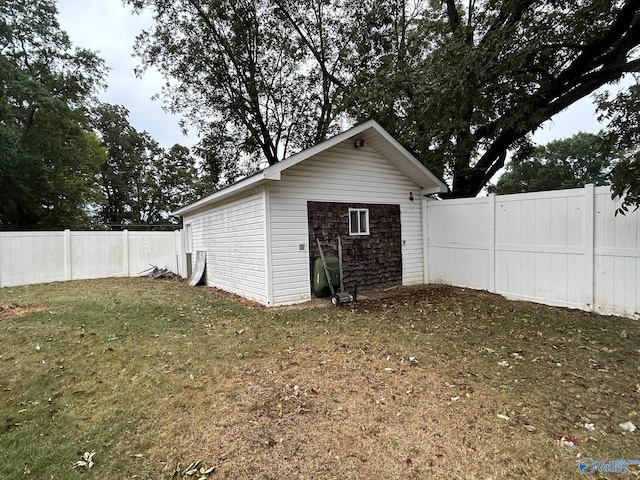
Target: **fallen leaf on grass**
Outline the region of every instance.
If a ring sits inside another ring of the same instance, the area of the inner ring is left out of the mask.
[[[554,439],[562,445],[565,446],[569,447],[573,447],[577,443],[577,439],[576,438],[569,435],[561,435],[559,434],[554,436]]]
[[[82,468],[87,470],[92,468],[94,466],[93,457],[94,456],[96,452],[95,451],[91,452],[85,451],[87,452],[82,453],[82,460],[76,461],[74,464],[74,468]]]
[[[637,426],[630,421],[626,421],[628,422],[621,423],[619,424],[620,428],[621,428],[626,431],[633,432],[637,429]]]
[[[179,464],[176,468],[171,478],[174,479],[181,477],[196,477],[200,480],[207,480],[210,474],[214,473],[216,467],[206,467],[204,464],[203,466],[201,461],[192,462],[181,472]]]
[[[537,428],[531,425],[527,425],[529,424],[525,425],[524,424],[524,428],[531,433],[535,433],[537,430]]]
[[[509,421],[509,417],[507,415],[498,413],[496,417],[506,421]]]

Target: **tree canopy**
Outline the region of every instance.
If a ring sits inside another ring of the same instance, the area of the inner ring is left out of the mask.
[[[207,162],[213,167],[234,173],[234,165],[245,157],[253,159],[253,170],[261,163],[273,164],[295,151],[321,141],[336,128],[336,117],[341,111],[336,105],[340,96],[340,76],[344,71],[344,55],[339,54],[335,39],[345,40],[338,34],[342,20],[328,3],[311,1],[287,2],[264,0],[203,1],[199,0],[126,0],[137,10],[152,8],[155,14],[155,26],[138,37],[137,51],[142,61],[142,68],[155,66],[167,76],[167,84],[162,95],[170,111],[184,114],[199,130],[208,151],[214,151]]]
[[[626,214],[630,209],[637,210],[640,206],[640,84],[637,82],[628,89],[621,92],[614,98],[610,100],[608,92],[599,97],[599,107],[603,115],[609,122],[607,130],[610,137],[620,151],[624,152],[620,160],[614,169],[611,176],[612,186],[612,197],[619,197],[622,201],[617,213]]]
[[[193,199],[203,189],[195,159],[187,148],[177,145],[165,151],[145,132],[139,132],[127,122],[128,111],[124,107],[99,103],[96,96],[103,83],[106,70],[104,63],[95,53],[73,46],[68,36],[58,25],[56,7],[53,0],[8,0],[0,2],[0,229],[116,228],[121,226],[166,224],[178,220],[169,218],[170,211]]]
[[[292,151],[320,141],[340,126],[341,121],[349,122],[375,118],[450,186],[450,196],[475,196],[504,164],[508,152],[530,147],[529,135],[548,119],[600,87],[640,68],[637,47],[640,42],[640,4],[635,0],[561,2],[554,0],[476,0],[462,3],[451,0],[422,1],[382,0],[300,0],[285,2],[281,0],[125,0],[136,9],[151,8],[157,23],[138,39],[137,50],[144,67],[155,66],[168,77],[163,95],[170,109],[186,114],[187,119],[197,125],[216,162],[224,168],[238,158],[249,159],[255,169],[262,161],[272,165]]]
[[[107,151],[107,157],[101,167],[99,178],[102,197],[97,206],[98,217],[109,228],[137,225],[169,225],[178,221],[176,217],[170,217],[169,212],[193,200],[202,192],[195,160],[188,148],[176,144],[168,150],[163,149],[147,132],[138,132],[128,121],[129,112],[125,107],[118,105],[102,104],[94,110],[93,126]]]
[[[107,72],[103,61],[94,53],[74,46],[57,22],[55,0],[6,0],[0,3],[0,229],[71,228],[167,223],[168,211],[199,195],[317,143],[353,123],[374,118],[450,186],[449,196],[475,196],[504,164],[509,151],[516,160],[511,171],[535,166],[533,174],[557,180],[569,171],[582,182],[581,157],[563,157],[558,145],[537,152],[537,164],[524,160],[531,150],[530,135],[545,121],[578,100],[640,68],[640,3],[634,0],[560,2],[556,0],[352,0],[123,0],[136,11],[151,9],[155,25],[138,37],[136,48],[142,68],[157,67],[167,78],[161,95],[167,107],[198,128],[202,140],[194,151],[203,160],[198,163],[190,151],[178,145],[165,151],[149,135],[130,126],[126,107],[99,104],[96,97]],[[601,113],[610,122],[607,137],[618,151],[625,151],[612,173],[613,195],[622,197],[621,213],[639,204],[640,89],[636,85],[614,97],[600,96]]]
[[[92,222],[86,207],[87,200],[95,198],[96,186],[94,178],[104,157],[104,153],[94,136],[87,131],[86,110],[93,101],[96,90],[101,84],[104,72],[104,62],[91,52],[73,47],[66,33],[61,30],[56,19],[55,4],[50,0],[14,0],[0,2],[0,228],[31,228],[88,227]]]
[[[508,194],[582,187],[587,184],[604,185],[609,183],[610,172],[617,159],[617,153],[609,139],[602,134],[594,134],[581,132],[569,138],[553,141],[545,145],[534,148],[531,152],[514,158],[507,164],[505,173],[501,176],[494,189],[489,189],[498,194]]]

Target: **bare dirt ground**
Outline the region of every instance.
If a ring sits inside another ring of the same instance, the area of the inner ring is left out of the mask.
[[[30,312],[38,311],[42,311],[46,309],[46,306],[30,305],[21,305],[14,302],[5,302],[0,304],[0,320],[20,316]]]

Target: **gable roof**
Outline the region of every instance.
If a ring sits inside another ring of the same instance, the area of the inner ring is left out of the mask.
[[[279,181],[283,171],[346,140],[358,138],[362,138],[379,153],[382,157],[386,159],[408,178],[422,188],[425,194],[443,193],[448,190],[447,186],[418,160],[374,120],[369,120],[301,152],[265,169],[261,172],[198,200],[173,212],[172,215],[182,215],[219,202],[228,197],[273,181]]]

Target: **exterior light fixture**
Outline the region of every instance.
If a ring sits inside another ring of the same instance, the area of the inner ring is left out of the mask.
[[[357,138],[354,143],[354,147],[356,148],[360,148],[364,147],[365,142],[363,138]]]
[[[410,201],[414,201],[414,198],[412,192],[409,192],[409,199]]]

